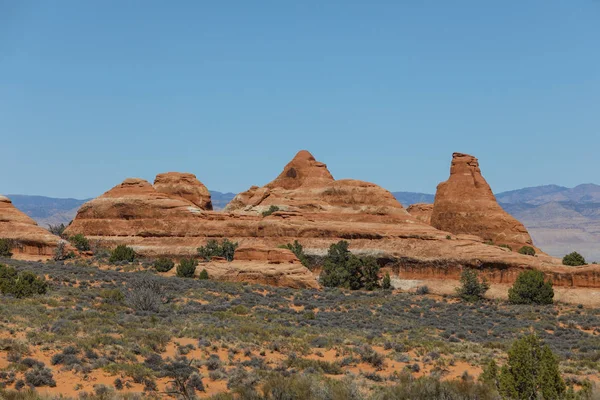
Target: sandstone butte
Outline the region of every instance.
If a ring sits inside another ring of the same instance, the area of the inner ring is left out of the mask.
[[[35,221],[15,207],[9,198],[0,195],[0,238],[12,240],[15,246],[11,251],[15,254],[20,255],[24,257],[31,256],[35,257],[40,256],[49,256],[53,255],[61,239],[59,237],[52,234],[47,230],[37,225]]]
[[[375,256],[394,273],[405,279],[458,279],[464,267],[477,268],[494,283],[512,283],[521,270],[535,268],[541,270],[559,286],[600,287],[600,267],[594,266],[573,268],[560,265],[560,260],[541,254],[535,257],[522,255],[497,246],[484,244],[481,237],[471,234],[457,234],[435,228],[410,215],[390,192],[372,183],[349,179],[335,180],[324,163],[317,161],[308,151],[300,151],[277,178],[263,187],[254,186],[234,198],[224,211],[216,212],[191,201],[190,196],[182,197],[182,191],[170,190],[160,191],[148,182],[140,179],[128,179],[97,198],[83,205],[67,230],[68,234],[80,233],[108,247],[124,244],[129,245],[142,255],[179,257],[195,255],[197,248],[211,239],[228,238],[239,243],[238,254],[256,254],[271,250],[298,239],[308,254],[325,255],[330,245],[342,239],[349,241],[351,250],[356,253]],[[235,280],[253,276],[252,281],[275,284],[274,280],[302,282],[297,287],[316,285],[316,281],[308,276],[309,271],[298,266],[297,261],[275,263],[249,257],[228,263],[210,263],[214,276],[220,269],[227,276],[239,276]],[[511,233],[510,242],[528,243],[528,234],[517,229],[513,231],[502,229],[502,236]],[[292,268],[282,275],[260,276],[261,268],[271,272]],[[453,168],[454,174],[471,174],[471,169],[458,165]],[[261,214],[275,205],[279,210],[267,216]],[[485,181],[477,177],[475,186],[481,186]],[[495,221],[491,226],[504,227]],[[186,188],[185,193],[196,192]],[[171,183],[177,187],[177,179]]]
[[[439,184],[436,193],[430,222],[433,227],[457,234],[471,234],[498,245],[502,244],[509,245],[516,250],[525,245],[532,246],[533,242],[524,225],[506,212],[502,208],[498,203],[489,185],[482,175],[477,158],[470,155],[459,153],[453,153],[449,180]]]

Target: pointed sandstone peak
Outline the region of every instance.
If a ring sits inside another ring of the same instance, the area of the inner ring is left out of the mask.
[[[267,188],[272,188],[295,189],[302,186],[307,187],[316,187],[325,185],[334,181],[334,179],[324,163],[317,161],[311,153],[305,150],[301,150],[296,155],[284,168],[283,172],[273,181],[266,185]]]
[[[518,221],[503,210],[498,203],[489,185],[481,174],[478,159],[470,155],[454,152],[451,167],[450,176],[448,180],[438,185],[431,217],[431,225],[438,229],[451,232],[455,234],[469,234],[476,235],[495,244],[531,244],[532,240],[525,227]]]
[[[154,189],[159,192],[183,198],[191,202],[203,210],[212,210],[211,194],[204,184],[199,181],[194,174],[189,173],[170,172],[157,175],[154,182]]]

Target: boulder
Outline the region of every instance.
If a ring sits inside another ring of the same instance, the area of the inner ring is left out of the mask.
[[[213,210],[210,191],[194,175],[190,173],[168,172],[157,175],[154,182],[154,188],[157,192],[164,193],[185,199],[189,201],[203,210]]]

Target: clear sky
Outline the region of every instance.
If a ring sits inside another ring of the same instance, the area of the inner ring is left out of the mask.
[[[350,0],[262,1],[56,1],[0,0],[0,192],[83,198],[98,195],[131,176],[152,180],[157,173],[169,171],[193,172],[212,190],[237,192],[272,180],[299,149],[306,149],[328,165],[334,177],[368,180],[393,191],[434,192],[438,182],[447,179],[452,151],[477,155],[487,180],[496,192],[551,183],[569,186],[600,181],[600,0],[448,1],[354,1]]]

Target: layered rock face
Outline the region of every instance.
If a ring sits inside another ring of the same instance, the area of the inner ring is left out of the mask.
[[[532,245],[532,240],[524,225],[504,211],[497,202],[492,190],[482,175],[477,158],[470,155],[454,152],[451,167],[450,176],[448,180],[438,185],[431,217],[431,225],[436,228],[458,234],[468,234],[475,235],[495,244],[507,244],[517,248],[523,245]]]
[[[153,185],[156,191],[172,195],[186,199],[203,210],[213,210],[210,191],[197,179],[195,175],[188,173],[169,172],[157,175]]]
[[[433,210],[433,204],[419,203],[410,205],[407,209],[407,212],[418,220],[422,222],[427,224],[431,224],[431,217]]]
[[[12,240],[16,246],[10,251],[15,254],[19,254],[35,256],[49,256],[53,255],[56,248],[61,239],[45,229],[38,226],[34,220],[16,208],[8,198],[0,195],[0,238]]]
[[[140,254],[152,257],[164,255],[173,257],[192,256],[210,239],[228,238],[240,245],[233,263],[209,263],[209,274],[222,280],[235,275],[235,279],[297,287],[311,287],[317,282],[304,267],[277,250],[278,246],[298,240],[309,255],[324,256],[330,245],[343,239],[350,242],[350,249],[355,253],[374,256],[398,272],[401,277],[432,276],[442,279],[454,279],[464,267],[479,268],[492,279],[511,280],[524,268],[537,268],[546,271],[556,284],[600,287],[600,272],[596,269],[561,269],[560,261],[542,254],[538,257],[524,256],[496,246],[485,245],[480,237],[465,234],[451,235],[449,231],[439,230],[410,215],[387,190],[370,183],[354,180],[334,180],[324,164],[303,150],[288,164],[277,178],[263,187],[255,187],[235,197],[223,213],[207,210],[173,192],[160,192],[148,182],[138,179],[128,179],[98,198],[85,204],[67,230],[69,234],[80,233],[109,247],[124,244],[131,246]],[[267,216],[261,214],[272,205],[280,209]]]
[[[211,278],[219,280],[235,282],[247,282],[295,288],[318,288],[319,286],[313,274],[305,268],[291,251],[284,249],[275,249],[263,247],[243,247],[236,250],[233,262],[220,261],[203,264],[200,267],[206,269]]]

